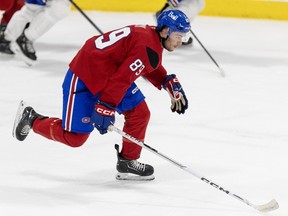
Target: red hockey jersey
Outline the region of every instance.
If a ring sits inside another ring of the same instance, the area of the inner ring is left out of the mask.
[[[148,25],[142,26],[132,25],[123,28],[108,32],[102,35],[95,36],[87,40],[83,47],[79,51],[70,64],[70,68],[85,84],[90,91],[94,94],[100,93],[100,100],[106,102],[112,106],[116,106],[121,100],[132,83],[140,76],[144,76],[155,86],[161,90],[161,85],[167,76],[167,72],[162,65],[162,55],[163,49],[160,38],[154,27]]]

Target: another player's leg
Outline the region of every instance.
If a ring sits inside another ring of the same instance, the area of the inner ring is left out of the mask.
[[[142,148],[134,143],[124,138],[123,139],[122,148],[121,153],[118,148],[116,144],[117,156],[117,165],[116,167],[118,172],[115,179],[122,180],[154,180],[154,168],[148,164],[141,163],[136,159],[139,159]],[[125,117],[125,121],[123,131],[124,131],[140,140],[144,141],[146,130],[149,120],[150,116],[150,112],[144,99],[136,106],[134,108],[124,112],[123,113]],[[143,95],[139,89],[139,94]]]
[[[3,14],[0,25],[0,52],[3,53],[10,55],[11,55],[15,54],[11,51],[10,46],[10,41],[6,39],[5,38],[5,31],[8,24],[13,15],[16,11],[20,10],[24,3],[24,0],[10,0],[8,1],[1,1],[0,5],[1,7],[0,9],[5,11]]]
[[[55,0],[53,1],[49,1],[46,6],[42,6],[43,9],[34,17],[30,24],[29,28],[25,29],[21,35],[16,39],[16,43],[12,44],[13,48],[11,49],[15,49],[15,53],[19,55],[23,61],[29,65],[32,65],[37,59],[36,52],[33,44],[35,40],[36,40],[48,31],[53,26],[60,20],[69,14],[70,10],[70,3],[62,0]]]
[[[32,65],[37,59],[36,52],[33,45],[33,42],[27,38],[24,32],[25,32],[24,30],[23,33],[16,39],[15,43],[12,43],[11,47],[12,49],[16,54],[18,56],[26,63],[29,65]]]
[[[14,54],[12,50],[10,48],[10,44],[11,42],[5,39],[5,34],[4,34],[6,29],[6,25],[2,24],[0,24],[0,53],[4,53],[9,55],[13,55]]]
[[[40,1],[38,2],[35,1],[35,3],[31,2],[32,3],[27,3],[12,17],[11,21],[7,27],[6,34],[6,39],[10,41],[11,41],[11,49],[15,54],[17,57],[21,59],[29,65],[32,65],[35,60],[37,59],[35,50],[32,41],[27,38],[24,32],[28,28],[27,24],[32,22],[39,13],[43,12],[44,9],[46,4],[44,2],[40,4]]]
[[[10,42],[10,47],[13,52],[18,56],[20,51],[21,53],[21,49],[22,48],[18,47],[19,39],[17,43],[16,41],[23,33],[23,32],[27,26],[28,23],[30,23],[36,14],[43,9],[43,6],[35,4],[26,3],[21,9],[14,14],[9,22],[5,31],[5,39]],[[30,48],[30,45],[25,46]]]

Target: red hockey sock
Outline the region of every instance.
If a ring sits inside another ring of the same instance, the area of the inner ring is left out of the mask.
[[[89,134],[83,134],[70,132],[63,130],[62,125],[62,120],[57,118],[48,118],[40,119],[36,118],[33,124],[33,130],[34,132],[43,136],[49,139],[60,142],[67,145],[71,147],[79,147],[85,143],[89,136]]]
[[[6,1],[1,1],[0,6],[0,10],[4,10],[3,16],[1,20],[1,24],[3,24],[7,25],[12,17],[16,11],[20,10],[21,8],[24,4],[24,0],[17,0],[19,1],[11,0],[4,0]]]
[[[123,129],[123,131],[138,139],[139,140],[144,141],[146,131],[147,127],[150,117],[150,112],[148,107],[145,101],[143,101],[133,109],[128,111],[124,112],[123,113],[125,117],[125,121]],[[141,147],[125,138],[123,138],[123,144],[121,154],[124,158],[132,160],[135,160],[139,158],[141,153],[142,147]]]

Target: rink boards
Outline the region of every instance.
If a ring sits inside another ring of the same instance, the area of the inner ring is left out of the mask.
[[[201,13],[201,15],[212,16],[237,17],[250,18],[269,19],[284,20],[288,20],[288,0],[205,0],[206,4],[205,9]],[[120,11],[137,12],[154,12],[158,10],[165,4],[165,0],[101,0],[75,0],[76,3],[84,10]]]

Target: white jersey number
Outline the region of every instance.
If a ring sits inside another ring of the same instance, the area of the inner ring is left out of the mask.
[[[131,66],[129,66],[132,71],[135,72],[135,73],[138,77],[142,71],[145,67],[145,66],[140,59],[136,59],[132,64],[129,65]]]
[[[101,49],[103,49],[107,47],[112,45],[121,39],[128,36],[129,35],[131,31],[129,27],[125,27],[120,29],[119,29],[112,32],[108,35],[109,39],[106,41],[102,41],[104,40],[104,36],[103,35],[99,37],[95,40],[95,44],[96,48]]]

